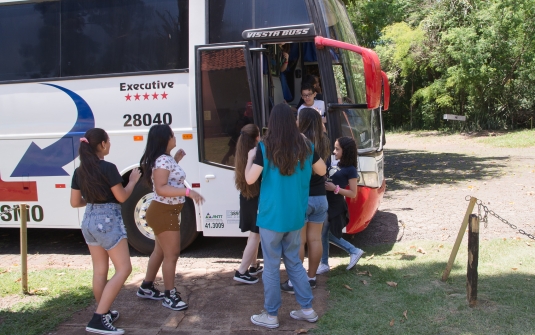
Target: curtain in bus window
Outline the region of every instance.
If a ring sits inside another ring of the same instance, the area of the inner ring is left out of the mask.
[[[219,43],[239,41],[243,40],[241,35],[243,31],[249,29],[291,25],[304,24],[312,22],[309,17],[306,5],[304,0],[209,0],[209,43]]]
[[[0,60],[0,81],[7,80],[19,80],[37,78],[47,78],[59,76],[59,59],[60,25],[59,2],[43,2],[41,3],[31,3],[0,6],[0,43],[1,49]]]
[[[246,67],[246,62],[243,48],[228,48],[219,50],[202,50],[200,55],[201,67],[202,122],[204,141],[204,160],[234,167],[234,158],[237,140],[243,126],[253,122],[252,103]]]
[[[188,68],[188,0],[62,0],[62,31],[61,38],[62,76],[69,76],[161,70]]]

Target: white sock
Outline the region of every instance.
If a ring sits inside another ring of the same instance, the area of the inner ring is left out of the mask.
[[[293,286],[290,279],[289,281],[288,279],[288,284],[290,287],[294,287]]]
[[[314,280],[316,280],[316,276],[315,276],[312,278],[308,277],[308,279],[309,281]]]
[[[306,311],[302,309],[302,312],[306,315],[310,315],[314,312],[312,311],[314,310]]]

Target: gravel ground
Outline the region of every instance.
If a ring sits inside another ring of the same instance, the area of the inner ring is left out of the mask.
[[[528,238],[517,231],[522,228],[526,233],[535,235],[535,151],[535,147],[525,148],[498,148],[478,142],[479,136],[461,135],[443,135],[433,132],[412,134],[388,134],[385,149],[385,176],[387,180],[387,190],[379,210],[367,229],[355,237],[355,244],[363,246],[396,241],[427,240],[454,242],[456,238],[468,204],[466,197],[475,197],[481,200],[484,205],[518,228],[514,229],[489,214],[488,226],[480,231],[480,239],[485,240],[515,237]]]

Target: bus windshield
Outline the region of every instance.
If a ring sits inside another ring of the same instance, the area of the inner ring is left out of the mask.
[[[331,56],[333,73],[336,85],[337,99],[338,104],[362,105],[367,103],[366,94],[366,86],[362,56],[354,51],[332,47],[327,47]],[[353,108],[343,109],[341,119],[342,135],[354,138],[358,144],[359,153],[364,153],[381,149],[381,122],[379,109]],[[336,0],[322,0],[322,8],[324,12],[324,21],[327,28],[327,33],[331,39],[357,45],[355,34],[343,4]]]

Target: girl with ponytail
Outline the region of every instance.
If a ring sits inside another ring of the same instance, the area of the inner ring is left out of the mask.
[[[123,179],[115,165],[104,160],[105,156],[109,154],[111,144],[108,135],[103,129],[94,128],[87,131],[80,141],[79,153],[80,165],[74,172],[72,180],[70,203],[73,208],[86,207],[82,222],[81,229],[91,255],[93,267],[93,291],[97,304],[97,308],[91,320],[85,330],[89,332],[103,334],[124,334],[124,330],[116,328],[111,324],[119,318],[119,312],[109,310],[112,304],[132,269],[131,265],[126,233],[121,214],[121,203],[127,200],[140,177],[140,171],[136,168],[130,173],[128,186],[122,187]],[[115,269],[115,274],[108,280],[108,270],[110,257]]]
[[[249,185],[245,178],[245,170],[247,165],[248,153],[250,150],[255,148],[260,140],[260,133],[258,127],[253,124],[247,124],[242,128],[237,142],[235,158],[235,183],[236,187],[240,192],[240,217],[239,226],[242,232],[250,231],[246,246],[243,255],[242,261],[234,276],[234,280],[244,283],[253,284],[258,282],[256,275],[263,271],[263,268],[257,260],[259,243],[260,242],[259,229],[256,225],[260,184],[260,179]]]

